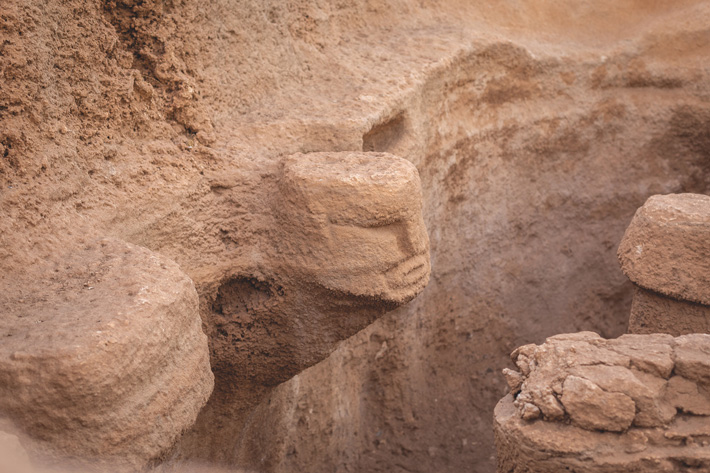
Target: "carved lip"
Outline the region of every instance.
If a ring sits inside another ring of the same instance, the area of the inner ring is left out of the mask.
[[[421,281],[427,277],[430,269],[430,265],[428,253],[421,253],[400,262],[385,272],[388,280],[389,286],[394,289],[403,289],[418,285]]]

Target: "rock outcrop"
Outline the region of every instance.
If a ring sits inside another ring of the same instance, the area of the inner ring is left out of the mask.
[[[708,471],[710,463],[710,335],[696,334],[673,337],[665,334],[649,335],[626,335],[608,341],[591,332],[550,336],[543,345],[526,345],[515,350],[511,356],[519,371],[504,370],[511,392],[496,405],[494,423],[499,473],[528,472],[550,473],[566,471],[603,472],[623,471],[640,472]]]
[[[636,213],[619,247],[618,254],[622,270],[636,286],[629,324],[629,333],[668,333],[674,335],[693,333],[710,333],[710,239],[710,196],[695,194],[675,194],[677,195],[652,196]]]
[[[206,337],[201,328],[197,295],[193,283],[173,262],[144,248],[107,238],[70,248],[41,265],[28,268],[24,276],[6,282],[0,294],[0,404],[0,414],[8,418],[31,439],[32,455],[43,460],[72,458],[90,468],[107,466],[111,471],[140,470],[161,457],[193,422],[210,395],[213,385],[213,376],[210,370]]]
[[[355,334],[384,314],[411,300],[425,288],[430,275],[429,242],[422,215],[422,192],[418,172],[411,162],[388,153],[360,152],[323,152],[289,155],[273,168],[273,179],[263,179],[257,192],[265,206],[248,260],[236,258],[224,262],[205,295],[202,313],[210,337],[211,361],[217,380],[214,394],[194,428],[183,440],[179,449],[182,455],[233,463],[242,439],[244,423],[250,409],[254,408],[273,387],[326,358],[341,341]],[[235,186],[230,189],[230,202],[245,202],[250,189]],[[233,228],[234,233],[246,233],[244,228]]]

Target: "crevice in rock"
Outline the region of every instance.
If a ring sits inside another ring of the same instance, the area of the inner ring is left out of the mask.
[[[404,138],[407,132],[407,127],[406,118],[404,112],[399,112],[391,118],[381,123],[374,125],[368,132],[363,135],[363,151],[370,152],[392,152]]]

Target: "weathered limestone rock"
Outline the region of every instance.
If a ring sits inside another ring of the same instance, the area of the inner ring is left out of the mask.
[[[244,385],[274,386],[327,357],[339,342],[367,326],[384,313],[414,298],[427,284],[430,272],[428,236],[423,221],[421,187],[416,168],[406,160],[387,153],[336,152],[292,155],[283,159],[273,171],[274,181],[264,180],[260,192],[269,205],[249,261],[236,259],[226,263],[222,274],[218,274],[213,289],[207,289],[203,313],[210,335],[213,368],[225,386],[242,390]],[[237,201],[244,189],[236,189],[231,201]]]
[[[695,194],[653,195],[636,213],[619,247],[618,255],[623,271],[636,286],[629,325],[630,333],[648,333],[661,332],[676,335],[691,333],[710,333],[710,240],[710,196]]]
[[[621,392],[607,392],[592,382],[576,376],[570,375],[564,380],[563,391],[560,401],[573,423],[583,428],[591,430],[624,431],[630,426],[635,416],[635,404],[632,398]]]
[[[263,228],[256,239],[250,261],[234,259],[208,293],[202,314],[209,332],[212,366],[218,380],[214,394],[193,430],[181,442],[180,451],[189,456],[196,450],[206,459],[233,462],[247,410],[256,406],[269,389],[326,358],[341,341],[353,335],[386,313],[413,299],[428,283],[430,272],[428,235],[423,221],[421,184],[416,167],[407,160],[388,153],[360,152],[321,152],[286,156],[269,173],[270,179],[262,179],[259,192],[268,203],[269,214],[262,216]],[[235,188],[229,201],[240,202],[244,190]],[[213,439],[206,448],[205,438]]]
[[[491,413],[505,381],[490,375],[520,342],[583,327],[619,335],[628,321],[631,286],[614,266],[616,246],[634,212],[649,195],[687,190],[707,194],[710,112],[708,1],[652,2],[602,0],[591,2],[368,1],[170,1],[2,0],[2,81],[0,103],[0,277],[14,278],[58,235],[115,235],[170,257],[194,280],[206,312],[214,301],[223,312],[241,315],[204,328],[223,346],[239,339],[229,325],[242,324],[242,332],[280,296],[266,272],[242,270],[257,238],[268,239],[267,201],[262,193],[279,175],[266,167],[297,151],[371,150],[392,152],[413,161],[421,173],[436,276],[420,299],[342,344],[335,355],[303,377],[283,449],[274,447],[266,429],[251,439],[261,455],[279,451],[276,473],[337,470],[387,473],[394,467],[412,471],[492,471]],[[263,179],[213,187],[209,176],[241,172],[249,166],[263,170]],[[275,322],[262,336],[262,349],[270,353],[281,327]],[[253,364],[234,360],[240,371],[251,377]],[[217,141],[211,148],[203,137],[212,127]],[[212,279],[222,261],[233,269]],[[282,419],[260,417],[268,428]],[[208,449],[215,443],[205,436],[200,445]]]
[[[412,299],[427,285],[430,270],[428,237],[422,216],[422,199],[420,179],[416,167],[408,161],[387,153],[342,152],[298,154],[286,158],[279,186],[280,193],[273,209],[283,225],[278,239],[274,240],[278,253],[277,266],[294,278],[312,282],[337,294],[344,293],[399,305]]]
[[[191,425],[212,390],[213,376],[210,370],[206,337],[201,329],[196,292],[192,282],[175,263],[146,249],[112,239],[103,239],[74,249],[40,267],[28,269],[27,277],[0,293],[0,414],[10,419],[37,444],[36,451],[31,453],[40,457],[72,457],[93,466],[108,464],[112,471],[141,469],[169,449],[181,433]]]
[[[615,340],[606,340],[590,332],[549,337],[543,345],[527,345],[514,351],[512,357],[519,371],[517,378],[510,369],[505,374],[512,392],[496,405],[494,422],[499,472],[552,473],[566,471],[602,472],[627,471],[649,472],[706,471],[710,468],[710,383],[710,335],[696,334],[674,338],[668,335],[625,335]],[[561,411],[548,409],[550,405],[557,406]]]

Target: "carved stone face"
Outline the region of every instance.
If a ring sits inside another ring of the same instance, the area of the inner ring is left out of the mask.
[[[430,275],[429,242],[421,212],[422,204],[420,181],[416,168],[407,160],[384,153],[342,152],[299,154],[285,158],[275,209],[282,233],[275,244],[278,250],[276,265],[286,269],[294,276],[334,291],[398,303],[413,299],[426,285]]]

